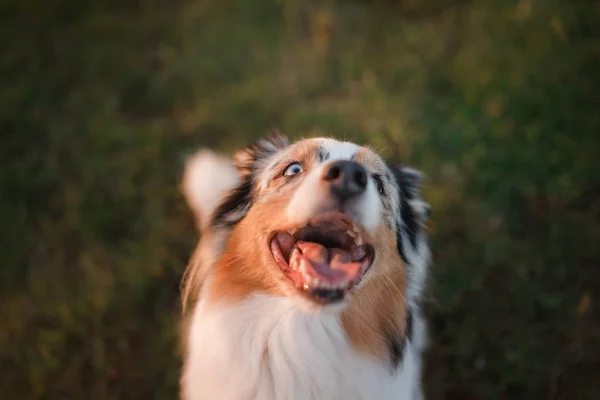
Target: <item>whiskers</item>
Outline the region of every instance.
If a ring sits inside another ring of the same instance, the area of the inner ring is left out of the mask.
[[[384,280],[383,283],[390,289],[394,292],[397,292],[401,299],[406,305],[407,301],[407,300],[403,292],[398,286],[389,276],[385,275],[383,275]]]

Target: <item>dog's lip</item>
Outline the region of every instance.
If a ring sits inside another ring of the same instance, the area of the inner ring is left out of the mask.
[[[361,239],[363,239],[368,236],[366,230],[361,226],[353,221],[347,214],[336,211],[330,211],[321,214],[308,220],[304,223],[293,225],[272,231],[268,236],[268,244],[272,241],[278,233],[285,232],[291,233],[293,235],[304,227],[312,223],[325,222],[333,222],[337,223],[339,227],[353,230],[355,234],[360,235]]]
[[[364,242],[365,233],[363,228],[356,224],[346,214],[335,212],[330,212],[317,216],[301,226],[285,230],[278,230],[269,235],[269,246],[274,260],[285,275],[299,291],[309,295],[313,300],[324,303],[329,303],[341,300],[349,290],[358,285],[374,261],[375,252],[372,245]],[[304,242],[302,238],[310,238],[311,234],[327,241],[341,240],[330,247],[318,240],[314,242]],[[329,260],[314,261],[314,251],[328,252]],[[328,231],[321,235],[318,224]],[[307,258],[302,251],[310,251]]]

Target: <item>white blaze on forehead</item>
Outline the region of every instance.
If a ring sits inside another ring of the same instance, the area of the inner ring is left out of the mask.
[[[326,161],[337,160],[351,160],[355,153],[361,149],[361,146],[350,142],[344,142],[338,141],[334,139],[323,138],[314,140],[320,145],[322,151],[324,151],[328,156]]]
[[[306,171],[302,182],[296,190],[287,208],[287,215],[291,224],[303,224],[320,213],[331,209],[337,205],[328,188],[322,182],[322,177],[324,170],[332,161],[347,160],[352,160],[354,156],[362,147],[353,143],[324,138],[314,139],[315,151],[321,151],[324,157],[322,162],[313,166],[310,170]],[[345,206],[344,212],[348,214],[359,224],[373,233],[380,223],[381,219],[381,203],[376,186],[373,181],[369,178],[366,190],[364,194],[348,202]]]

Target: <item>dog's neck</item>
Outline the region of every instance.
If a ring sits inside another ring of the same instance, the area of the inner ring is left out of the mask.
[[[411,399],[418,385],[418,356],[410,343],[404,350],[400,366],[393,369],[388,361],[355,349],[348,338],[339,315],[321,315],[304,313],[289,298],[255,294],[242,301],[231,304],[209,304],[202,299],[196,306],[189,331],[189,353],[183,377],[185,382],[183,395],[186,400],[196,400],[213,398],[232,399],[372,399]]]

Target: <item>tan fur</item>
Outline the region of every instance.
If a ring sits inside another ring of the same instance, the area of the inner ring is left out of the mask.
[[[186,312],[188,305],[195,303],[200,293],[201,287],[209,270],[216,261],[213,257],[216,253],[220,253],[220,249],[224,248],[226,244],[227,236],[225,232],[208,229],[202,235],[201,239],[198,244],[184,273],[181,288],[182,312]]]
[[[377,170],[381,170],[385,167],[380,157],[369,148],[368,147],[364,147],[358,150],[354,156],[354,161],[362,164],[366,166],[370,166],[375,167],[373,168]]]
[[[223,256],[214,267],[213,277],[214,281],[213,290],[208,296],[208,302],[240,300],[252,293],[259,291],[278,296],[284,295],[281,289],[281,282],[287,279],[282,274],[279,268],[273,261],[269,246],[272,233],[276,231],[287,230],[293,227],[286,222],[285,209],[297,185],[293,183],[284,185],[281,180],[274,179],[270,184],[267,190],[258,197],[258,201],[250,210],[244,219],[234,227]],[[289,148],[289,156],[285,159],[301,162],[308,167],[317,160],[316,148],[313,143],[301,142]],[[280,176],[287,165],[288,161],[274,165],[270,169]]]
[[[341,318],[342,324],[353,347],[357,350],[380,357],[387,357],[387,340],[389,335],[393,334],[400,335],[404,334],[407,309],[405,299],[405,272],[404,265],[396,249],[395,240],[395,233],[385,227],[378,229],[376,237],[370,242],[376,247],[376,259],[370,270],[366,274],[368,279],[362,287],[350,297],[348,306],[343,310]]]
[[[278,212],[282,212],[295,186],[291,184],[284,192],[275,180],[269,186],[282,203],[277,207],[269,205],[269,201],[273,196],[260,199],[267,204],[261,212],[259,205],[255,205],[246,217],[236,226],[227,240],[228,233],[209,229],[203,232],[201,239],[185,271],[181,286],[183,312],[197,300],[202,284],[208,273],[208,269],[214,269],[216,278],[225,286],[223,290],[216,284],[217,290],[211,297],[216,300],[221,293],[224,298],[238,299],[262,287],[255,280],[261,282],[263,277],[258,277],[249,271],[252,267],[251,260],[243,258],[242,254],[248,254],[251,259],[259,256],[255,248],[247,249],[247,243],[259,243],[261,238],[253,238],[258,226],[266,221],[274,222],[273,216]],[[287,159],[301,162],[308,166],[317,160],[316,144],[311,142],[300,142],[287,149],[290,155]],[[248,150],[243,150],[235,153],[234,160],[240,176],[248,175],[251,171]],[[273,166],[272,170],[280,175],[287,164],[281,163]],[[223,256],[220,260],[211,260],[210,256],[215,253],[221,253],[221,248],[225,248]],[[253,214],[260,224],[246,222],[253,220]],[[236,277],[235,272],[238,268],[243,272]],[[239,257],[239,266],[235,261]],[[249,282],[243,281],[249,277]],[[227,279],[230,272],[231,279]],[[228,289],[232,290],[230,296]],[[267,232],[271,233],[266,226]],[[280,226],[272,224],[270,226]]]
[[[254,292],[258,291],[278,296],[284,295],[279,288],[278,283],[282,279],[281,272],[273,260],[269,248],[269,236],[275,227],[283,226],[282,211],[288,201],[290,193],[287,193],[283,196],[269,202],[255,205],[244,219],[233,230],[224,254],[215,266],[212,272],[212,279],[214,279],[211,292],[207,294],[209,302],[226,301],[238,301]]]

